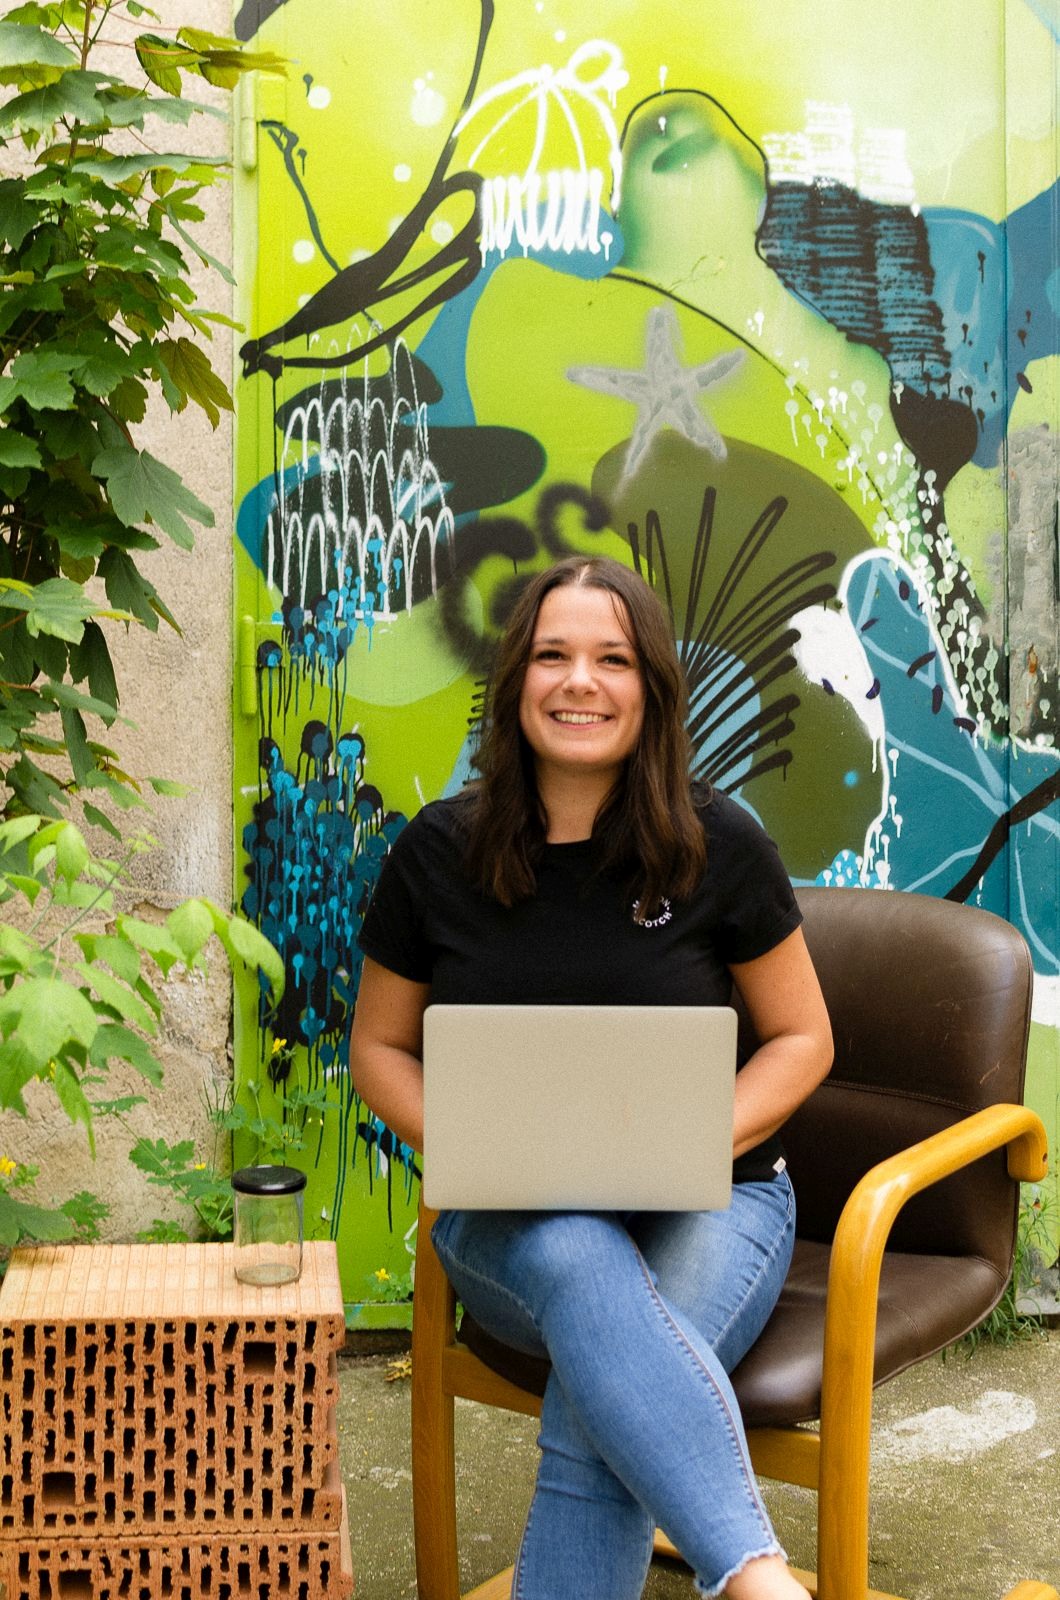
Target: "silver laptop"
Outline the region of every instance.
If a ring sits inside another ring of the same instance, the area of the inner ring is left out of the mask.
[[[429,1005],[424,1016],[424,1199],[436,1209],[722,1210],[730,1203],[737,1020],[730,1007],[437,1005]]]

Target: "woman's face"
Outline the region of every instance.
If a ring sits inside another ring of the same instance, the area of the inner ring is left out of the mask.
[[[590,586],[564,585],[548,592],[539,609],[520,701],[520,726],[536,758],[538,781],[557,774],[591,776],[595,783],[613,782],[638,741],[642,727],[645,695],[642,671],[626,606],[608,591]]]

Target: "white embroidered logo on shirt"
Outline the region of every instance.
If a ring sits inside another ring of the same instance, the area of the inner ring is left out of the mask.
[[[664,897],[661,902],[661,908],[659,914],[654,918],[642,920],[639,917],[640,901],[633,902],[633,919],[640,926],[646,929],[660,928],[671,920],[673,914],[670,900]]]

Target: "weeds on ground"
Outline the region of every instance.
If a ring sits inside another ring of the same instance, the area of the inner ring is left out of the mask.
[[[1044,1336],[1047,1329],[1041,1314],[1020,1309],[1019,1300],[1040,1282],[1041,1262],[1056,1253],[1053,1220],[1054,1205],[1036,1185],[1028,1185],[1020,1209],[1013,1272],[999,1303],[986,1318],[954,1344],[942,1352],[944,1361],[950,1353],[958,1353],[970,1358],[983,1342],[1007,1348],[1017,1341]]]

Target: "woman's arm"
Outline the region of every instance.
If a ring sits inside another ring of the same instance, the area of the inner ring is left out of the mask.
[[[412,982],[365,956],[350,1039],[350,1067],[356,1091],[376,1115],[412,1149],[423,1152],[422,1019],[430,996],[430,984]]]
[[[801,930],[796,930],[770,951],[755,960],[730,966],[734,981],[745,1004],[760,1045],[736,1077],[735,1100],[734,1156],[740,1156],[776,1131],[827,1075],[833,1056],[831,1028],[820,987]]]

